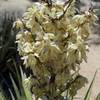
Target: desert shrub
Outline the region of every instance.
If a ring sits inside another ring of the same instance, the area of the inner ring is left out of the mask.
[[[48,5],[47,3],[34,3],[32,7],[27,10],[22,19],[18,19],[14,24],[19,31],[17,36],[16,37],[16,41],[18,45],[18,49],[19,53],[24,61],[24,65],[27,67],[30,67],[33,73],[33,77],[31,77],[31,81],[32,87],[31,89],[36,98],[36,99],[40,98],[43,100],[46,98],[48,100],[63,100],[68,97],[68,100],[72,100],[74,95],[76,95],[78,90],[82,88],[87,82],[87,79],[83,76],[79,74],[80,66],[80,65],[83,61],[87,61],[86,51],[88,51],[88,44],[85,42],[91,32],[91,27],[97,18],[92,10],[87,11],[82,14],[75,15],[76,11],[75,6],[75,0],[70,0],[67,2],[61,2],[57,0],[56,0],[52,2],[52,5]]]

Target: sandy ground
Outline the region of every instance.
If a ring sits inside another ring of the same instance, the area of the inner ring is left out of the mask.
[[[95,71],[98,70],[98,72],[96,76],[95,82],[92,89],[92,92],[90,100],[96,100],[96,96],[97,96],[99,92],[100,94],[100,45],[97,45],[91,44],[90,51],[87,55],[88,56],[88,60],[87,63],[83,63],[81,66],[81,68],[80,73],[88,78],[89,83],[83,88],[80,90],[79,91],[77,97],[81,97],[77,100],[83,100],[85,94],[93,78]]]

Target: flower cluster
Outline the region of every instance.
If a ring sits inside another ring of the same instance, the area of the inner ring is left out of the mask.
[[[68,0],[70,1],[65,4],[58,2],[53,2],[52,6],[49,6],[45,3],[36,3],[30,8],[27,11],[24,15],[22,20],[19,20],[15,22],[15,24],[20,31],[19,32],[16,38],[16,42],[18,43],[18,49],[19,53],[24,61],[24,64],[32,69],[34,76],[32,86],[32,90],[35,95],[37,98],[45,96],[49,98],[49,100],[54,100],[58,97],[59,98],[64,96],[64,97],[68,95],[67,93],[68,93],[73,96],[77,93],[77,90],[81,88],[87,82],[86,78],[85,78],[79,74],[79,66],[84,60],[87,61],[86,52],[88,50],[88,46],[85,42],[91,32],[91,25],[95,22],[96,18],[96,17],[92,11],[87,11],[84,13],[80,15],[75,15],[75,10],[74,6],[75,0]]]

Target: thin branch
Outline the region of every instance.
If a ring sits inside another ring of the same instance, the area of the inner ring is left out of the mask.
[[[25,29],[30,32],[31,32],[31,29],[27,27],[25,23],[24,24],[23,20],[21,20],[23,24],[24,28]]]
[[[52,22],[54,22],[54,20],[61,20],[69,8],[73,2],[75,0],[70,0],[66,2],[65,1],[64,7],[65,7],[62,15],[61,16],[60,15],[58,19],[57,17],[55,18],[51,18]],[[49,17],[50,17],[50,16],[49,15]]]
[[[62,19],[63,15],[64,16],[68,9],[70,7],[74,0],[70,0],[64,3],[66,4],[64,6],[66,7],[63,13],[58,19],[58,20]]]

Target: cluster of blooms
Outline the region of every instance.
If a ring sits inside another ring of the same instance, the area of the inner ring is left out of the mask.
[[[16,28],[20,28],[20,30],[16,38],[16,42],[18,43],[18,49],[19,53],[24,61],[24,64],[32,69],[34,76],[32,83],[32,90],[34,94],[35,94],[37,98],[40,97],[46,96],[49,98],[53,98],[52,100],[55,98],[62,96],[67,96],[67,92],[68,93],[73,96],[77,93],[77,90],[81,88],[87,81],[87,79],[80,75],[79,72],[79,66],[82,62],[87,60],[86,53],[86,52],[88,48],[87,44],[85,42],[91,32],[91,25],[95,22],[96,18],[96,17],[92,11],[87,11],[83,14],[79,15],[75,15],[75,10],[74,6],[75,0],[68,0],[70,1],[65,4],[56,1],[51,5],[53,6],[49,6],[45,3],[36,3],[30,8],[27,11],[24,15],[23,19],[15,22],[16,26]]]

